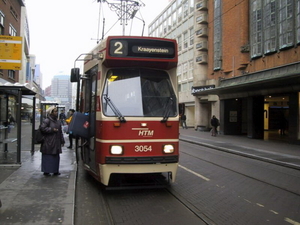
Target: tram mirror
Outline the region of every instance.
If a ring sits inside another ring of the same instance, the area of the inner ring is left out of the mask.
[[[73,68],[72,67],[71,72],[70,82],[78,82],[79,81],[80,73],[79,75],[80,69],[78,68]]]

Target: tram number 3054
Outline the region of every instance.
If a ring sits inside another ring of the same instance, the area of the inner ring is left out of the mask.
[[[151,153],[152,149],[152,146],[144,145],[136,145],[135,148],[135,152],[145,152],[150,151]]]

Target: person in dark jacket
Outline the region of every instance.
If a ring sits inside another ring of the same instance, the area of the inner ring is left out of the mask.
[[[60,175],[59,170],[60,159],[60,155],[62,152],[62,146],[64,146],[65,142],[63,135],[61,123],[58,119],[58,111],[56,107],[52,105],[47,111],[47,117],[43,121],[40,127],[41,131],[44,135],[44,140],[42,144],[40,150],[42,154],[42,170],[45,176],[49,176],[51,172],[54,175]]]
[[[189,129],[187,127],[186,120],[186,116],[184,113],[181,117],[182,127],[184,129]]]
[[[211,120],[212,132],[212,136],[216,136],[217,132],[217,128],[219,125],[219,120],[214,116],[216,115],[213,115]]]

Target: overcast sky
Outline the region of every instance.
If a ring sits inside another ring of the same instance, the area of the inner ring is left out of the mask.
[[[106,22],[105,29],[106,36],[111,35],[123,35],[123,28],[117,20],[118,18],[117,14],[109,9],[107,4],[102,4],[102,10],[100,10],[100,4],[95,0],[25,0],[29,24],[30,36],[30,54],[36,55],[36,64],[40,64],[41,70],[43,74],[43,89],[51,84],[51,80],[54,75],[69,75],[72,67],[74,67],[74,62],[80,54],[89,52],[97,43],[97,38],[102,38],[103,20],[103,16]],[[136,15],[145,21],[144,37],[148,35],[148,26],[155,18],[170,2],[170,0],[140,0],[145,4]],[[142,30],[143,24],[139,19],[135,19],[129,22],[125,29],[127,36],[131,29],[131,35],[142,35]],[[106,0],[112,3],[118,3],[118,0]],[[98,26],[99,16],[100,14],[100,27]],[[76,63],[76,67],[80,67],[80,63]],[[116,23],[112,29],[111,26]]]

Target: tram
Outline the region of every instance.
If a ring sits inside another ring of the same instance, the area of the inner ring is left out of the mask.
[[[79,75],[79,68],[72,68],[71,73],[71,82],[77,82],[79,89],[78,111],[74,115],[70,127],[70,132],[80,139],[78,146],[85,169],[91,173],[98,181],[107,186],[113,174],[138,174],[142,176],[146,174],[166,174],[168,180],[175,181],[179,157],[179,124],[177,78],[176,71],[178,59],[176,40],[150,37],[122,36],[109,36],[98,44],[93,50],[84,56],[84,75]]]

